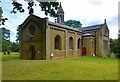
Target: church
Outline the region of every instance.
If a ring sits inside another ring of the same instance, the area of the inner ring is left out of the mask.
[[[109,30],[105,19],[104,21],[105,22],[101,24],[78,28],[74,28],[64,25],[64,11],[61,5],[60,6],[57,12],[60,14],[57,18],[57,22],[50,22],[48,18],[42,18],[31,13],[21,25],[19,25],[19,29],[20,45],[20,57],[21,59],[36,60],[43,60],[50,59],[51,54],[52,54],[54,58],[65,58],[74,57],[89,56],[108,57],[109,55],[110,48],[109,43]]]

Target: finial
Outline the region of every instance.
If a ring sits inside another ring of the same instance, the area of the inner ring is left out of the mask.
[[[30,8],[29,10],[29,14],[33,14],[34,12],[33,8]]]
[[[104,21],[104,24],[106,24],[106,18]]]

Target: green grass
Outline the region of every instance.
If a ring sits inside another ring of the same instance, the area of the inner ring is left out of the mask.
[[[117,59],[107,58],[88,57],[72,58],[62,59],[48,60],[21,60],[17,58],[15,54],[14,56],[11,56],[12,58],[6,60],[2,62],[3,66],[3,70],[2,76],[3,80],[117,80],[118,78],[118,61]],[[15,59],[16,58],[18,59]]]
[[[19,55],[17,54],[13,54],[7,55],[9,54],[3,55],[5,54],[0,54],[0,60],[5,61],[16,59],[19,59]]]

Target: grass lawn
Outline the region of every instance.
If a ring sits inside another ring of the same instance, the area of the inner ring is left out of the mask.
[[[7,55],[0,54],[0,60],[5,61],[16,59],[19,59],[19,55],[17,53],[15,54],[11,54],[9,55],[5,54]]]
[[[18,59],[18,55],[13,55],[13,54],[10,56],[3,56],[2,65],[2,79],[5,80],[117,80],[118,78],[118,61],[117,59],[107,58],[88,57],[70,58],[65,59],[45,60],[22,60]]]

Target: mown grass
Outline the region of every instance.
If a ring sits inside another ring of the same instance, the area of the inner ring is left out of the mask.
[[[16,59],[19,59],[19,55],[17,54],[18,53],[14,54],[13,53],[9,55],[7,54],[3,55],[5,54],[0,54],[0,60],[5,61]]]
[[[3,69],[2,78],[4,80],[117,80],[118,78],[118,61],[117,59],[107,58],[88,57],[70,58],[65,59],[45,60],[21,60],[17,58],[18,59],[14,59],[14,55],[13,58],[9,59],[11,60],[6,60],[2,62],[3,66],[2,65]]]

